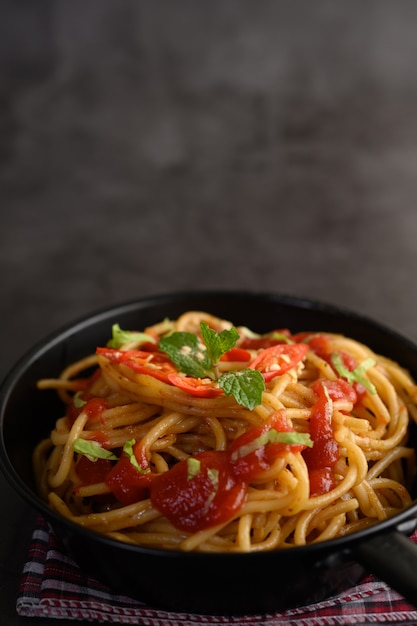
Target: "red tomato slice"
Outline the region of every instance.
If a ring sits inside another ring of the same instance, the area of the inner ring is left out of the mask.
[[[357,393],[352,385],[346,381],[342,379],[338,379],[333,381],[329,380],[317,380],[312,384],[312,388],[319,396],[321,391],[320,386],[324,385],[331,399],[335,401],[340,400],[344,400],[352,402],[354,405],[357,401]]]
[[[221,357],[220,361],[233,362],[245,362],[250,360],[251,356],[250,352],[244,349],[240,348],[233,348],[227,352]]]
[[[214,382],[207,378],[202,379],[189,376],[182,376],[178,374],[168,374],[168,381],[173,385],[187,393],[194,396],[206,398],[214,398],[224,393],[220,387],[215,386]]]
[[[281,344],[264,349],[248,366],[261,372],[266,382],[279,375],[281,375],[293,368],[304,358],[309,349],[306,344]]]
[[[168,376],[177,372],[176,367],[163,355],[157,352],[150,352],[139,350],[128,350],[124,351],[116,349],[98,347],[96,353],[117,364],[123,364],[140,373],[149,375],[163,382],[168,382]]]

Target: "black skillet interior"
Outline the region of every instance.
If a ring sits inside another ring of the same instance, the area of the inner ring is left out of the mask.
[[[48,432],[62,410],[54,392],[40,392],[35,388],[38,378],[56,376],[67,364],[92,352],[110,338],[112,323],[119,323],[122,328],[140,330],[167,317],[174,319],[187,310],[203,310],[259,332],[285,327],[293,331],[326,331],[342,333],[369,345],[376,351],[397,361],[417,377],[417,348],[401,335],[363,316],[323,303],[277,294],[212,291],[161,295],[122,304],[96,313],[53,334],[24,356],[9,374],[1,388],[1,435],[0,458],[5,475],[18,493],[51,521],[64,545],[80,564],[115,589],[165,608],[202,613],[233,614],[275,611],[317,601],[350,587],[363,575],[365,569],[351,558],[356,540],[344,539],[306,547],[266,554],[232,555],[184,554],[130,547],[104,538],[65,521],[48,509],[33,492],[34,488],[31,461],[32,448],[44,434]],[[405,521],[415,510],[398,517],[398,523]],[[378,524],[382,533],[394,523]]]

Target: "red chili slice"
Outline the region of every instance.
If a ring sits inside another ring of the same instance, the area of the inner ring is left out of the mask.
[[[207,378],[202,379],[188,376],[184,376],[177,374],[168,374],[168,382],[185,392],[191,395],[204,398],[214,398],[224,393],[220,387],[216,386],[214,382]]]
[[[149,375],[163,382],[168,382],[168,377],[170,374],[177,373],[176,367],[163,355],[157,352],[150,352],[139,350],[128,350],[124,351],[116,349],[98,347],[96,353],[117,364],[123,364],[129,367],[136,372]]]
[[[221,357],[220,361],[233,362],[246,362],[251,359],[251,355],[249,351],[241,348],[233,348],[227,352]]]
[[[266,382],[277,376],[285,373],[302,361],[309,349],[306,344],[280,344],[265,349],[250,363],[249,367],[257,370],[261,372]]]

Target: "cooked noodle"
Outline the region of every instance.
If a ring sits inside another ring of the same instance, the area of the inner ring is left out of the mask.
[[[410,492],[416,473],[415,453],[408,443],[410,422],[417,419],[417,389],[408,372],[387,358],[378,355],[365,345],[345,336],[323,332],[330,353],[350,354],[357,364],[373,359],[364,376],[375,387],[373,392],[363,386],[360,401],[355,402],[344,397],[331,401],[331,429],[338,448],[338,459],[333,468],[331,489],[312,494],[309,469],[304,452],[290,447],[249,484],[241,506],[230,518],[215,525],[189,532],[179,529],[160,512],[147,493],[136,502],[123,505],[114,498],[105,479],[94,482],[82,480],[77,469],[82,454],[74,450],[74,440],[99,441],[119,459],[126,441],[140,442],[153,474],[163,474],[179,463],[208,450],[227,451],[232,441],[277,413],[283,414],[292,431],[309,434],[312,408],[318,400],[312,384],[318,380],[338,380],[341,376],[319,350],[309,349],[300,364],[266,382],[261,403],[249,410],[227,394],[205,398],[191,395],[171,384],[135,370],[124,363],[115,363],[101,355],[93,355],[69,365],[59,378],[38,381],[39,389],[55,389],[67,407],[73,407],[76,395],[87,390],[89,396],[105,400],[104,409],[90,412],[82,408],[70,419],[64,410],[49,437],[39,443],[34,453],[34,467],[39,493],[59,513],[78,524],[121,541],[160,548],[214,552],[249,552],[303,545],[345,535],[361,529],[393,515],[411,504]],[[231,328],[231,324],[208,313],[189,311],[171,324],[170,330],[197,333],[202,320],[218,331]],[[153,336],[163,335],[166,327],[162,322],[145,330]],[[244,363],[223,361],[219,364],[223,371],[245,367]],[[240,344],[248,334],[246,328],[238,328]],[[132,344],[122,346],[122,351],[136,347]],[[260,351],[248,348],[253,358]],[[310,335],[306,334],[305,343],[309,344]],[[98,368],[92,377],[91,369]]]

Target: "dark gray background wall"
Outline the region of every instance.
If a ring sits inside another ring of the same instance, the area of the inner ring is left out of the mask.
[[[264,0],[69,0],[0,0],[0,324],[1,340],[0,373],[5,373],[16,357],[51,330],[100,307],[154,293],[211,288],[270,290],[329,301],[371,316],[417,339],[416,295],[417,241],[417,5],[414,1]]]

